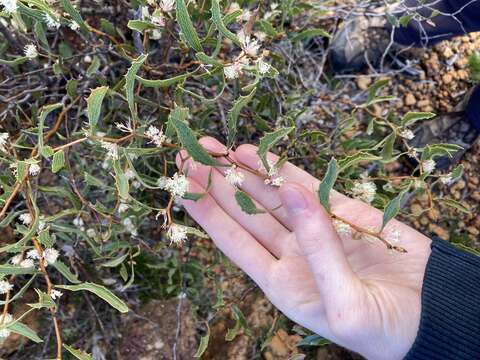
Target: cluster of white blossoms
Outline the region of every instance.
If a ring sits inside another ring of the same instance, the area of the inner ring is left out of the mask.
[[[269,159],[267,159],[269,169],[267,172],[262,162],[260,160],[259,163],[260,167],[259,170],[266,173],[268,177],[264,180],[264,184],[274,186],[276,187],[280,187],[284,184],[285,180],[282,176],[278,176],[279,169],[273,161]]]
[[[453,179],[452,175],[453,174],[449,173],[445,175],[442,175],[440,178],[441,183],[448,185],[452,183]]]
[[[107,157],[110,158],[114,159],[118,159],[118,145],[115,143],[108,142],[104,141],[101,141],[101,145],[106,151],[107,149]]]
[[[72,222],[74,226],[78,228],[81,231],[85,231],[85,228],[83,219],[79,216],[78,216],[74,218]]]
[[[173,244],[180,245],[187,239],[187,228],[183,226],[178,224],[172,223],[169,227],[168,231],[167,232],[167,236],[170,240],[170,244],[175,243]]]
[[[50,295],[53,300],[55,300],[61,297],[64,294],[60,291],[55,289],[52,289]]]
[[[132,218],[133,217],[126,217],[122,222],[122,223],[127,231],[133,236],[137,236],[138,235],[138,231],[136,225],[133,223]]]
[[[237,165],[233,165],[225,171],[225,178],[230,185],[235,186],[240,186],[244,183],[245,175],[241,172],[237,170]]]
[[[335,219],[334,218],[333,223],[334,227],[336,231],[339,236],[348,236],[352,235],[352,228],[347,224],[342,221]]]
[[[13,321],[13,317],[11,314],[7,313],[3,314],[4,313],[0,313],[0,325],[3,326],[7,325],[8,324]],[[8,337],[11,333],[11,331],[5,328],[1,329],[0,330],[0,339],[4,339]]]
[[[1,280],[0,283],[0,294],[5,294],[13,289],[13,284],[9,284],[11,283],[5,280]]]
[[[30,268],[34,266],[34,263],[32,259],[24,259],[22,254],[18,254],[13,257],[12,257],[10,261],[13,264],[11,265],[19,266],[23,268]]]
[[[159,186],[164,189],[171,193],[172,196],[177,197],[183,197],[188,190],[188,186],[189,184],[188,180],[184,174],[175,173],[171,178],[165,177],[160,178],[158,182]]]
[[[163,131],[152,125],[151,124],[147,130],[144,134],[149,140],[150,138],[150,143],[154,143],[157,147],[161,147],[163,144],[167,139],[165,135],[164,136]]]
[[[9,135],[8,133],[0,133],[0,151],[5,152],[6,152],[6,146],[8,141]]]
[[[31,224],[33,220],[33,219],[30,213],[24,213],[20,215],[19,214],[19,219],[23,224],[27,226]]]
[[[44,14],[44,19],[46,24],[48,28],[55,29],[59,29],[61,25],[61,24],[56,18],[47,13]]]
[[[376,193],[377,188],[376,185],[372,182],[356,182],[355,181],[353,189],[352,187],[352,193],[354,197],[363,201],[369,204],[374,200]]]
[[[17,10],[18,5],[17,4],[17,0],[0,0],[0,3],[3,7],[3,11],[9,14],[15,13]]]
[[[34,164],[30,164],[28,171],[30,176],[36,176],[40,173],[41,169],[41,167],[36,163],[32,163]]]
[[[404,129],[398,134],[402,137],[408,140],[412,140],[415,136],[416,135],[412,131],[408,129]]]
[[[24,48],[24,56],[30,59],[35,59],[37,56],[38,58],[38,52],[36,46],[33,44],[27,44]]]
[[[427,160],[422,162],[422,167],[423,171],[427,173],[431,172],[435,170],[436,164],[434,160],[432,159]]]
[[[58,250],[57,250],[53,248],[48,248],[44,250],[43,249],[42,255],[41,257],[36,249],[32,249],[27,252],[27,259],[34,260],[42,260],[43,265],[46,266],[49,264],[54,264],[57,260],[59,254]],[[21,264],[19,265],[23,267]]]

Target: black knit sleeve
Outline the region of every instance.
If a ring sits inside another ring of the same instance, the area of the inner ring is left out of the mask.
[[[433,360],[437,359],[447,360],[480,359],[480,257],[460,250],[445,241],[439,240],[432,240],[432,252],[427,264],[422,290],[422,309],[419,329],[414,344],[404,360]]]

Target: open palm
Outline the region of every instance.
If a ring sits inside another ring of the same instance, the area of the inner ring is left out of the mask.
[[[262,178],[248,171],[243,171],[245,178],[240,188],[252,197],[259,207],[267,210],[266,214],[250,215],[243,212],[234,200],[235,188],[224,179],[223,168],[214,169],[189,161],[183,162],[179,155],[176,162],[188,175],[190,192],[205,192],[210,177],[212,184],[207,195],[197,201],[182,200],[187,211],[209,234],[219,248],[258,284],[275,306],[294,321],[331,340],[371,359],[400,359],[406,354],[414,342],[420,319],[421,286],[430,250],[430,239],[404,224],[394,220],[387,227],[386,232],[399,232],[401,244],[409,253],[392,253],[381,243],[355,239],[353,235],[338,236],[330,219],[318,202],[315,193],[320,181],[287,162],[279,172],[287,182],[279,189],[265,184]],[[382,213],[369,205],[334,192],[331,197],[333,213],[363,228],[379,229],[382,219]],[[255,146],[241,145],[231,156],[235,161],[254,169],[259,167]],[[212,138],[205,138],[200,141],[207,150],[224,153],[226,147]],[[268,154],[273,161],[276,155]]]

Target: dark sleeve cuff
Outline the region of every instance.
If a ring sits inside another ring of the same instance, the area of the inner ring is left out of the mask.
[[[444,240],[432,240],[432,252],[427,264],[422,290],[422,308],[420,324],[416,339],[410,351],[406,356],[406,360],[432,359],[447,360],[480,359],[480,257],[458,249]]]

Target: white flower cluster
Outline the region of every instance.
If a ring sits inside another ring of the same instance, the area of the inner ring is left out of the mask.
[[[242,172],[238,171],[236,165],[232,166],[226,170],[225,174],[225,178],[230,185],[234,186],[240,186],[244,183],[245,176]]]
[[[9,14],[15,13],[17,10],[18,5],[17,4],[17,0],[0,0],[0,3],[3,7],[3,11]]]
[[[51,291],[50,295],[53,300],[55,300],[61,297],[64,294],[61,291],[55,289],[51,290]]]
[[[260,166],[259,170],[267,173],[268,178],[263,181],[267,185],[275,186],[276,187],[280,187],[284,184],[285,180],[282,176],[278,176],[278,172],[279,170],[275,163],[271,159],[267,159],[269,169],[267,172],[261,161],[259,161]]]
[[[335,219],[333,222],[334,227],[336,231],[339,236],[351,236],[352,234],[352,228],[347,224],[342,221],[338,220]]]
[[[34,263],[32,259],[24,259],[22,254],[19,254],[11,258],[11,260],[10,260],[13,265],[22,267],[23,268],[30,268],[34,266]]]
[[[230,65],[224,67],[224,75],[229,81],[238,78],[242,73],[244,69],[250,66],[250,58],[257,58],[254,63],[258,72],[263,75],[269,72],[271,68],[271,65],[264,61],[262,54],[259,58],[260,42],[262,40],[263,36],[258,33],[254,33],[255,39],[248,35],[242,30],[237,33],[237,38],[239,39],[242,51]]]
[[[101,141],[101,145],[106,151],[107,149],[107,158],[118,159],[118,146],[116,143],[112,143],[104,141]]]
[[[85,231],[85,228],[83,219],[79,216],[78,216],[74,218],[72,222],[74,226],[78,228],[79,230],[84,231]]]
[[[41,167],[36,163],[32,163],[34,164],[30,164],[28,171],[30,176],[36,176],[40,173],[41,169]]]
[[[432,159],[428,159],[430,160],[423,161],[422,164],[422,168],[424,172],[429,173],[435,170],[436,164],[434,160]]]
[[[352,190],[352,193],[354,197],[363,201],[369,204],[374,200],[376,193],[376,189],[377,191],[376,185],[372,182],[355,182],[354,186]]]
[[[445,184],[446,185],[450,185],[452,183],[453,179],[453,178],[451,173],[447,173],[449,174],[443,175],[440,178],[441,183]]]
[[[412,131],[408,129],[404,129],[398,134],[402,137],[408,140],[412,140],[415,136],[415,135]]]
[[[48,248],[44,250],[43,249],[42,255],[41,257],[36,249],[32,249],[27,252],[27,261],[28,259],[32,260],[32,265],[33,267],[33,260],[41,260],[44,266],[47,266],[48,264],[52,264],[56,262],[59,255],[59,251],[53,248]],[[26,267],[28,267],[26,266],[22,266],[21,262],[19,266]]]
[[[170,244],[175,243],[173,244],[180,245],[187,239],[187,228],[181,225],[176,224],[172,223],[169,228],[167,232],[167,236],[170,240]]]
[[[158,183],[160,187],[170,192],[172,196],[177,197],[183,197],[188,190],[188,186],[189,184],[188,180],[185,175],[176,173],[170,178],[164,177],[159,179]]]
[[[44,20],[48,28],[55,29],[59,29],[61,25],[61,24],[56,18],[52,16],[48,13],[45,13],[44,16]]]
[[[122,222],[125,227],[126,230],[133,236],[137,236],[138,234],[137,228],[135,224],[133,223],[132,218],[133,217],[126,217]]]
[[[9,282],[5,280],[1,280],[0,283],[0,294],[5,294],[13,289],[13,285]]]
[[[31,224],[33,220],[32,216],[28,213],[24,213],[20,215],[19,214],[19,219],[23,224],[27,226]]]
[[[150,143],[154,143],[157,147],[161,147],[163,144],[167,139],[165,135],[164,136],[163,131],[152,125],[146,130],[145,135],[149,140],[150,138]]]
[[[38,52],[36,46],[33,44],[27,44],[24,49],[24,54],[27,58],[32,59],[36,59],[34,58],[38,57]]]
[[[13,321],[13,317],[11,314],[7,313],[3,314],[4,313],[0,313],[0,325],[4,326]],[[5,328],[0,330],[0,339],[4,339],[8,337],[11,333],[11,331]]]
[[[0,151],[5,152],[6,152],[6,147],[9,136],[9,134],[7,133],[0,133]]]

